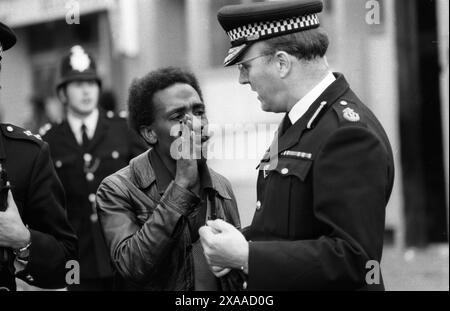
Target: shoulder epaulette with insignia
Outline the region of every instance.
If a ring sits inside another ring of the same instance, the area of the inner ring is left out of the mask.
[[[346,123],[356,123],[360,122],[361,118],[358,110],[356,106],[356,105],[351,102],[344,100],[340,100],[339,102],[334,105],[333,106],[334,109],[340,121]]]
[[[11,124],[1,124],[1,128],[4,135],[11,138],[16,139],[24,139],[33,141],[37,143],[41,143],[42,139],[40,135],[36,134],[34,134],[30,131],[16,126]]]

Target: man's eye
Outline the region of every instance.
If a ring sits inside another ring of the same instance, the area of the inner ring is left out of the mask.
[[[182,119],[184,115],[180,114],[178,114],[171,116],[170,119],[173,120],[180,120]]]
[[[203,116],[205,113],[205,111],[203,110],[198,110],[194,112],[194,115],[199,116]]]

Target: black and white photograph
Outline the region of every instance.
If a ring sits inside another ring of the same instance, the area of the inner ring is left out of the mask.
[[[392,292],[449,291],[449,1],[439,0],[0,0],[0,292],[121,292],[128,291],[172,293],[164,302],[173,308],[213,309],[230,308],[284,310],[282,292],[381,291]]]

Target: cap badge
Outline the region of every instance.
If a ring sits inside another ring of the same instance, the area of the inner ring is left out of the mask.
[[[360,121],[360,117],[358,113],[356,113],[353,109],[349,108],[347,108],[343,110],[343,117],[347,120],[351,122],[356,122]]]
[[[259,39],[260,38],[260,34],[258,33],[254,33],[256,34],[253,34],[249,36],[246,37],[246,41],[255,41]]]
[[[73,69],[82,72],[89,68],[91,63],[91,61],[89,57],[83,49],[82,47],[77,45],[72,48],[71,51],[70,64]]]

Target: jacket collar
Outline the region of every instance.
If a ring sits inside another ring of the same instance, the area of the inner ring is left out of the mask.
[[[334,73],[336,80],[317,98],[304,115],[281,136],[277,135],[274,143],[278,138],[278,148],[277,153],[280,153],[288,149],[298,143],[309,122],[319,108],[321,103],[325,101],[328,104],[324,107],[324,111],[333,105],[349,88],[349,86],[344,76],[339,73]],[[315,121],[318,122],[323,113],[321,113]],[[281,134],[281,124],[277,132]]]
[[[134,158],[130,162],[130,168],[131,174],[139,188],[143,190],[149,187],[155,182],[157,183],[158,191],[163,193],[169,185],[173,178],[172,176],[168,177],[169,172],[160,172],[164,170],[168,170],[164,165],[162,169],[161,164],[157,164],[158,168],[152,166],[151,160],[162,163],[161,159],[153,154],[155,154],[151,149]],[[202,187],[205,189],[213,189],[222,197],[226,199],[231,199],[231,198],[224,184],[220,182],[215,172],[210,169],[205,162],[204,168],[200,170],[200,178],[202,182]],[[160,175],[164,173],[164,177]]]
[[[1,124],[0,127],[1,127],[0,140],[0,160],[4,160],[6,157],[6,152],[5,148],[4,143],[3,133],[5,125],[3,124]]]

